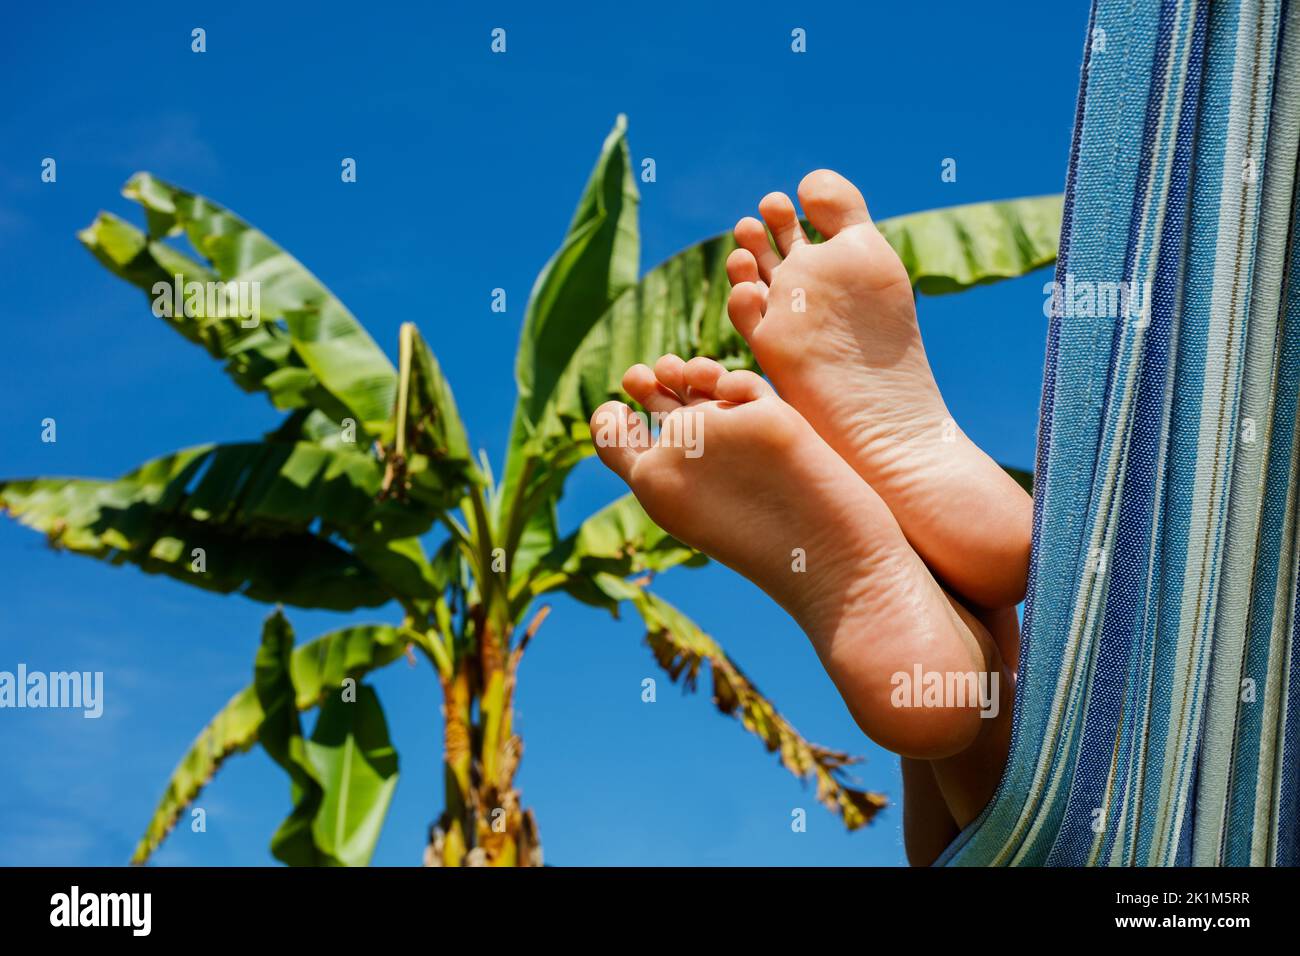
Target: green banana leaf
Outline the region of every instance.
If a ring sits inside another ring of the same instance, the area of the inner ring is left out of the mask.
[[[678,565],[699,566],[708,562],[705,556],[667,534],[652,521],[635,498],[629,493],[588,517],[577,530],[561,541],[539,562],[528,583],[528,599],[561,588],[580,601],[615,612],[619,603],[631,593],[620,587],[611,589],[600,586],[612,577],[621,580],[647,572],[660,573]]]
[[[519,399],[526,420],[535,423],[574,350],[610,303],[636,282],[639,261],[638,196],[626,139],[626,118],[620,115],[604,144],[560,248],[539,274],[527,306],[516,364]]]
[[[1023,275],[1056,261],[1064,200],[1059,194],[1034,197],[960,205],[886,219],[878,223],[879,229],[900,256],[918,293],[930,295],[949,294],[977,286]]]
[[[146,173],[137,173],[125,186],[122,194],[144,206],[148,227],[147,238],[118,218],[103,214],[79,236],[106,267],[152,294],[153,283],[180,274],[185,281],[258,282],[261,320],[253,330],[243,329],[240,318],[172,318],[171,323],[188,338],[204,345],[214,357],[226,359],[236,381],[245,389],[260,388],[268,392],[277,407],[292,408],[311,403],[338,421],[351,416],[366,437],[386,438],[396,387],[396,373],[387,357],[352,314],[301,264],[259,231],[210,200],[170,185]],[[159,240],[183,233],[209,266],[200,267]]]
[[[376,461],[359,452],[329,449],[307,443],[203,445],[155,459],[117,480],[46,478],[0,482],[0,506],[25,525],[46,534],[52,546],[165,575],[219,594],[237,592],[255,600],[343,610],[383,604],[392,597],[386,580],[416,581],[426,573],[408,539],[429,529],[432,518],[395,501],[375,502],[382,478]],[[350,552],[330,538],[334,530],[357,539],[358,546]],[[195,565],[195,549],[203,549],[202,566]]]
[[[316,726],[310,739],[302,738],[291,667],[293,633],[285,617],[277,611],[266,623],[255,666],[254,690],[264,715],[259,738],[264,750],[290,775],[293,809],[272,838],[271,851],[278,860],[293,866],[367,866],[385,818],[398,775],[397,760],[377,696],[370,687],[357,686],[355,700],[346,700],[341,693],[331,693],[322,701]]]
[[[336,695],[326,698],[305,749],[323,790],[323,798],[312,827],[317,849],[345,866],[368,866],[381,831],[398,779],[398,756],[390,741],[387,724],[376,691],[367,685],[357,687],[356,701],[349,702]]]
[[[544,459],[528,451],[537,425],[572,354],[610,304],[635,283],[639,265],[638,197],[626,137],[626,118],[621,114],[607,137],[559,250],[539,273],[527,305],[516,361],[518,395],[500,493],[499,535],[512,559],[514,571],[525,570],[555,544],[557,538],[553,502],[571,464],[555,453]]]
[[[194,801],[229,756],[249,750],[258,740],[264,714],[253,684],[236,693],[200,732],[172,772],[162,797],[130,859],[133,864],[145,863],[164,841],[185,809]],[[327,694],[336,693],[346,677],[357,679],[404,656],[406,642],[397,629],[386,625],[357,625],[333,632],[291,650],[289,672],[295,696],[294,706],[301,711],[317,706]]]
[[[847,829],[854,830],[866,825],[887,803],[885,796],[851,787],[845,768],[857,761],[849,755],[809,742],[776,710],[715,641],[675,607],[644,588],[632,588],[628,598],[647,624],[646,639],[657,661],[674,682],[680,682],[686,690],[694,690],[703,664],[707,662],[711,673],[714,703],[722,713],[737,717],[745,728],[760,739],[768,751],[778,753],[783,766],[800,780],[814,780],[817,800],[840,816]]]
[[[228,375],[246,392],[264,391],[276,408],[291,409],[321,404],[333,408],[338,419],[345,414],[297,356],[289,333],[263,311],[261,321],[248,328],[239,317],[207,314],[206,296],[195,298],[193,317],[172,308],[158,317],[191,342],[203,346],[212,358],[223,361]],[[171,286],[179,275],[182,283],[198,282],[205,285],[221,278],[198,262],[111,213],[101,212],[91,225],[77,233],[79,239],[105,268],[144,291],[152,303],[156,300],[155,286],[160,282]],[[338,433],[337,419],[330,419],[330,428]]]
[[[316,407],[299,407],[290,412],[276,428],[264,434],[264,440],[281,443],[307,442],[329,449],[355,450],[357,446],[353,436],[345,435],[337,422]]]

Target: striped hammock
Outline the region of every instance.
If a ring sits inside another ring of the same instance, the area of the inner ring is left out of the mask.
[[[1295,865],[1300,862],[1296,795],[1300,779],[1300,662],[1297,658],[1297,509],[1300,504],[1296,418],[1300,363],[1300,228],[1296,186],[1300,114],[1300,0],[1094,0],[1073,139],[1047,354],[1036,467],[1034,539],[1011,755],[998,791],[982,815],[958,837],[940,862],[966,865]]]

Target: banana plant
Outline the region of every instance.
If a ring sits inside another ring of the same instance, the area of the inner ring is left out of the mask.
[[[648,649],[672,680],[692,690],[707,665],[716,708],[738,720],[852,830],[865,825],[886,803],[881,795],[853,785],[850,755],[807,741],[714,638],[651,589],[656,575],[706,559],[655,526],[630,495],[611,502],[564,535],[555,508],[572,468],[593,451],[587,420],[598,404],[618,394],[622,370],[666,352],[710,355],[732,368],[758,366],[726,317],[728,234],[707,239],[639,276],[638,195],[622,116],[601,151],[559,250],[541,270],[528,302],[516,360],[517,404],[499,481],[484,453],[474,453],[443,370],[414,324],[401,325],[394,364],[347,308],[295,259],[259,231],[217,203],[140,172],[122,190],[143,209],[143,228],[104,211],[78,237],[105,268],[147,293],[156,316],[221,364],[239,389],[263,393],[284,419],[257,441],[184,449],[150,461],[118,479],[44,478],[0,481],[0,508],[46,537],[51,546],[276,606],[265,624],[249,685],[235,693],[182,755],[132,857],[145,862],[228,757],[259,744],[288,775],[291,810],[270,843],[274,857],[291,865],[366,865],[372,854],[399,772],[382,708],[365,675],[417,652],[442,690],[445,805],[434,817],[423,859],[428,865],[540,865],[539,825],[514,784],[523,751],[512,708],[525,654],[558,592],[616,615],[626,608],[644,621]],[[957,207],[886,220],[879,225],[907,265],[918,293],[946,293],[1028,272],[1054,260],[1061,214],[1061,199],[1049,196]],[[297,645],[283,605],[383,615]],[[159,308],[159,296],[214,284],[227,289],[256,284],[258,315],[230,314],[221,297],[186,296],[184,308]],[[304,737],[300,714],[318,710],[312,733]]]

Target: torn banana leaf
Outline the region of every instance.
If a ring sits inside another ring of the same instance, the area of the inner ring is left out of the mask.
[[[185,809],[192,803],[230,755],[246,751],[257,742],[265,715],[255,687],[251,684],[235,694],[201,731],[172,772],[164,793],[132,855],[131,863],[145,863],[164,841]],[[338,691],[347,677],[358,679],[368,672],[386,666],[404,655],[406,643],[396,628],[385,625],[359,625],[336,631],[293,649],[289,664],[289,676],[295,693],[294,705],[299,712],[317,706],[325,695]]]

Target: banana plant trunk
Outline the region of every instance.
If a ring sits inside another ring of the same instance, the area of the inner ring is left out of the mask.
[[[445,809],[431,828],[423,863],[428,866],[542,866],[542,852],[534,814],[523,806],[514,779],[522,754],[522,739],[513,731],[513,694],[525,640],[512,652],[506,654],[504,641],[479,612],[470,615],[478,639],[470,645],[478,652],[460,655],[452,673],[441,680],[443,694]]]

